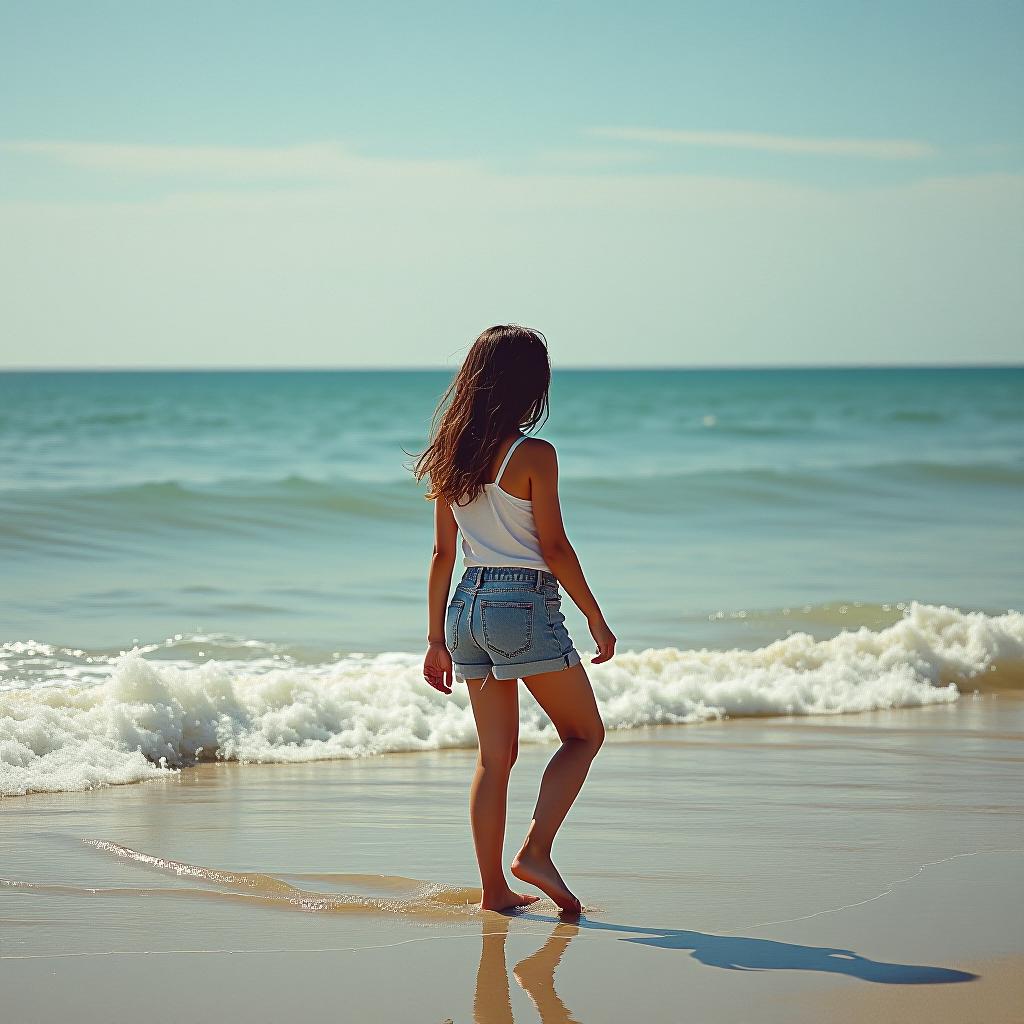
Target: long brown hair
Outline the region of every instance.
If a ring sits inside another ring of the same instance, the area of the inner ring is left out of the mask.
[[[501,442],[518,429],[529,431],[547,420],[551,370],[546,340],[541,332],[515,324],[488,327],[473,343],[461,367],[439,401],[431,420],[430,444],[414,463],[413,473],[417,481],[429,474],[430,489],[425,496],[428,500],[442,498],[450,504],[467,504],[490,482],[490,468]]]

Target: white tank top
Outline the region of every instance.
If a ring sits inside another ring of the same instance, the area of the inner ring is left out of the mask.
[[[465,566],[519,566],[550,571],[541,554],[531,500],[517,497],[500,488],[499,484],[508,461],[518,445],[527,437],[522,434],[510,446],[498,470],[495,482],[483,484],[483,491],[467,504],[450,506],[462,536],[463,561]]]

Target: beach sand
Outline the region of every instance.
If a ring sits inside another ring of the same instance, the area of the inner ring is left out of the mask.
[[[638,1021],[749,1022],[876,1021],[1020,1022],[1024,996],[1024,837],[1021,833],[1024,701],[1009,693],[964,696],[957,704],[855,715],[741,720],[612,733],[555,849],[557,861],[587,907],[579,923],[560,922],[546,901],[512,917],[474,911],[476,876],[465,808],[474,752],[447,751],[295,765],[210,764],[151,782],[66,795],[39,794],[0,802],[0,971],[5,1021],[481,1021]],[[509,855],[527,822],[549,746],[523,745],[510,792]]]

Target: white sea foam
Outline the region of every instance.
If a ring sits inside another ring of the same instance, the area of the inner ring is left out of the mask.
[[[291,762],[366,757],[391,752],[474,746],[475,732],[464,686],[446,698],[423,683],[419,654],[353,655],[326,665],[276,668],[212,661],[193,668],[154,663],[137,650],[116,659],[108,680],[94,685],[11,690],[0,694],[0,795],[70,791],[155,778],[204,758],[254,762]],[[588,667],[607,727],[620,730],[660,723],[690,723],[733,716],[828,714],[952,702],[958,698],[960,684],[995,668],[1019,666],[1024,659],[1024,613],[993,616],[913,603],[901,621],[881,631],[862,629],[819,642],[801,632],[757,650],[687,651],[669,648],[620,653],[610,664]],[[552,728],[536,704],[523,693],[521,736],[525,742],[554,739]]]

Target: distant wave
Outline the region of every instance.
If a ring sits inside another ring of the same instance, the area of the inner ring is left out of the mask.
[[[244,499],[257,505],[298,499],[304,504],[317,504],[334,509],[350,504],[357,509],[375,495],[386,496],[400,490],[403,498],[408,500],[410,488],[408,480],[392,480],[378,483],[352,478],[317,480],[295,474],[280,478],[229,478],[208,482],[181,481],[173,479],[136,482],[104,487],[75,486],[14,489],[0,493],[0,501],[30,503],[34,500],[53,506],[56,497],[69,504],[145,509],[187,502],[218,501]]]
[[[128,482],[103,487],[50,485],[9,487],[0,491],[0,502],[13,508],[20,504],[53,507],[57,500],[72,505],[146,509],[178,503],[243,499],[255,505],[271,505],[285,500],[312,507],[359,511],[366,507],[393,506],[396,501],[407,502],[411,495],[422,496],[426,490],[425,483],[416,484],[410,475],[372,480],[351,476],[337,476],[318,479],[294,473],[281,477],[228,477],[207,481],[169,479]],[[750,481],[800,489],[828,480],[872,476],[948,482],[1024,486],[1024,458],[1011,461],[856,461],[792,466],[750,465],[709,467],[680,460],[675,466],[665,460],[646,470],[642,463],[610,475],[561,472],[562,484],[584,494],[589,487],[630,489],[647,484],[660,487],[678,483],[710,489]]]
[[[155,538],[197,534],[267,536],[274,532],[323,527],[334,532],[343,521],[369,526],[420,522],[430,511],[423,498],[426,488],[409,477],[387,480],[364,480],[341,477],[319,480],[297,475],[267,480],[238,478],[202,483],[168,480],[103,487],[42,487],[0,490],[0,553],[62,552],[73,558],[88,558],[127,544],[139,545]],[[820,506],[866,499],[871,488],[919,494],[923,501],[955,488],[969,498],[980,488],[1024,489],[1024,463],[896,461],[861,464],[788,468],[759,467],[662,469],[645,473],[640,466],[626,475],[563,476],[562,487],[566,497],[579,507],[638,510],[657,515],[748,506],[784,508],[812,500]]]
[[[920,410],[905,409],[892,411],[885,418],[892,422],[907,423],[936,424],[946,422],[951,419],[954,415],[938,410]]]
[[[930,482],[938,481],[952,483],[1019,487],[1024,486],[1024,463],[950,463],[919,461],[915,462],[899,462],[868,467],[883,476]]]
[[[475,733],[464,687],[445,699],[422,682],[419,654],[351,655],[330,663],[279,668],[212,661],[197,667],[159,665],[135,650],[117,659],[107,680],[92,686],[51,686],[0,692],[0,794],[10,796],[36,792],[74,791],[157,778],[202,760],[224,759],[245,762],[294,762],[369,757],[394,752],[475,746]],[[1024,613],[1014,612],[993,616],[912,602],[899,622],[878,631],[861,628],[820,642],[801,632],[756,650],[690,651],[668,648],[623,652],[607,665],[588,667],[604,718],[610,730],[698,722],[729,717],[830,714],[954,702],[963,686],[974,688],[1019,674],[1024,660]],[[524,743],[555,739],[549,723],[532,700],[523,699],[521,731]]]
[[[170,480],[101,488],[40,489],[0,492],[0,550],[7,546],[21,549],[44,548],[49,545],[81,548],[89,530],[101,536],[113,532],[119,541],[135,535],[140,525],[148,532],[252,533],[294,526],[297,514],[309,519],[323,518],[333,524],[344,518],[365,521],[411,521],[424,514],[423,501],[409,483],[377,483],[350,480],[322,482],[291,476],[277,480],[229,480],[207,485],[191,484]]]

